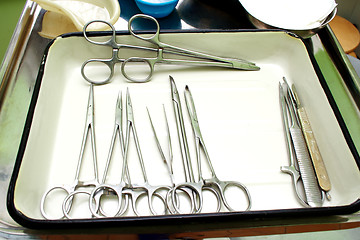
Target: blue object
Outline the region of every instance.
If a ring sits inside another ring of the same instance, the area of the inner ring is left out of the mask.
[[[160,18],[168,16],[174,9],[176,6],[178,2],[178,0],[135,0],[136,3],[138,7],[141,11],[143,13],[152,16],[156,18]]]

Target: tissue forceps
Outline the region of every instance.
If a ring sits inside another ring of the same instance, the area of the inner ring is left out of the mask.
[[[71,209],[73,197],[77,194],[86,194],[91,195],[88,192],[79,190],[78,189],[82,187],[93,187],[99,185],[98,171],[95,142],[94,119],[94,101],[93,86],[94,85],[90,84],[89,95],[88,99],[87,108],[85,127],[82,140],[81,149],[78,161],[75,175],[74,180],[71,184],[67,185],[61,185],[52,187],[46,191],[41,200],[41,205],[40,209],[42,214],[44,218],[53,220],[65,218],[70,218],[69,213]],[[67,195],[64,200],[62,205],[63,215],[59,218],[53,218],[46,213],[45,208],[45,202],[49,193],[56,190],[64,190]],[[91,137],[91,144],[93,163],[94,179],[86,181],[81,181],[79,177],[84,155],[87,139],[90,133]]]
[[[137,208],[136,204],[141,196],[146,195],[148,199],[148,205],[150,210],[153,215],[158,215],[153,205],[153,198],[156,196],[161,200],[164,205],[165,213],[167,208],[166,199],[160,195],[159,190],[165,190],[169,191],[171,188],[165,185],[157,186],[153,186],[149,184],[141,151],[138,137],[135,126],[134,119],[133,109],[130,97],[129,90],[127,90],[126,101],[126,107],[127,121],[125,143],[125,147],[124,158],[126,163],[127,163],[130,135],[130,129],[132,132],[142,173],[144,181],[144,183],[138,184],[129,184],[129,188],[125,189],[122,193],[127,194],[131,197],[132,206],[134,213],[139,216],[140,214]],[[130,179],[130,175],[128,178]]]
[[[171,199],[172,194],[171,193],[174,189],[175,185],[175,181],[173,171],[173,164],[172,166],[173,161],[172,144],[171,142],[170,131],[166,114],[165,107],[163,106],[164,113],[166,125],[169,153],[168,151],[168,156],[165,156],[165,154],[162,148],[158,137],[151,117],[148,108],[147,110],[151,126],[157,146],[160,153],[161,157],[167,168],[168,173],[171,181],[171,187],[172,187],[168,192],[166,197],[168,208],[169,209],[171,213],[180,213],[178,204],[181,203],[176,198],[173,202]],[[187,188],[182,188],[184,189],[177,189],[179,190],[185,194],[190,200],[191,205],[191,209],[194,209],[196,200],[193,197],[192,191]],[[170,207],[171,202],[172,203],[177,204],[172,208]]]
[[[89,82],[95,84],[105,84],[111,81],[114,74],[114,65],[121,62],[121,71],[125,78],[126,78],[130,81],[137,82],[146,82],[150,80],[153,74],[155,64],[159,63],[170,64],[191,65],[224,67],[245,70],[259,70],[260,68],[254,63],[245,60],[239,59],[225,58],[186,49],[167,44],[160,41],[160,26],[156,19],[150,16],[142,14],[138,14],[129,19],[128,25],[128,29],[131,35],[137,38],[154,44],[157,48],[152,48],[126,44],[116,43],[116,32],[114,27],[110,23],[99,20],[91,21],[84,26],[83,32],[85,39],[91,43],[98,45],[110,46],[113,49],[111,58],[107,59],[92,59],[85,61],[81,68],[81,72],[84,78]],[[87,27],[91,24],[100,22],[109,25],[112,31],[112,35],[109,40],[102,42],[93,41],[87,36],[86,31]],[[133,21],[139,18],[148,19],[152,21],[156,24],[156,32],[149,37],[142,36],[135,33],[132,28]],[[86,64],[95,62],[104,64],[109,68],[110,73],[106,79],[98,80],[91,79],[91,77],[86,76],[85,71]],[[122,48],[129,48],[152,51],[157,53],[157,56],[153,58],[139,57],[132,57],[125,59],[119,58],[119,50]],[[129,62],[139,62],[144,63],[149,67],[149,71],[146,77],[142,78],[131,76],[126,72],[125,67]],[[164,53],[168,53],[178,55],[200,59],[203,60],[192,60],[168,59],[164,58]]]
[[[215,171],[210,159],[210,158],[201,133],[197,115],[194,102],[192,95],[188,86],[186,86],[184,95],[185,95],[186,104],[188,112],[190,116],[192,127],[194,133],[196,148],[196,155],[200,178],[204,180],[204,186],[211,188],[217,192],[216,196],[219,204],[223,203],[226,208],[230,211],[235,211],[229,204],[225,195],[225,191],[230,187],[235,187],[242,191],[246,197],[248,204],[245,211],[249,210],[251,207],[251,199],[250,194],[246,186],[240,182],[234,181],[223,181],[219,180],[215,173]],[[202,175],[202,171],[200,155],[200,147],[203,151],[208,165],[211,173],[211,178],[204,179]],[[218,207],[218,211],[220,210]]]
[[[297,160],[300,175],[302,183],[304,190],[306,200],[300,197],[301,203],[306,206],[315,207],[322,206],[323,202],[323,193],[320,188],[317,181],[311,160],[309,154],[301,128],[295,111],[295,107],[293,101],[289,87],[285,78],[281,85],[280,91],[282,89],[284,97],[283,101],[288,110],[284,112],[284,118],[289,117],[290,121],[288,126],[284,126],[291,136],[291,145],[287,146],[292,146],[292,150],[294,153],[293,157]],[[296,190],[298,192],[297,186],[295,186]],[[292,174],[290,171],[286,173]],[[299,194],[297,192],[298,198],[299,198]],[[285,167],[285,172],[287,170]]]

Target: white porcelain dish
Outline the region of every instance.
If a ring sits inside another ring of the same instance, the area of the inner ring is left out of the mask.
[[[35,92],[29,114],[10,187],[8,204],[9,212],[16,221],[28,227],[44,228],[49,227],[114,226],[118,228],[131,225],[157,224],[160,228],[163,222],[167,225],[198,221],[206,222],[254,217],[264,217],[306,214],[315,215],[341,213],[359,210],[360,176],[357,154],[351,145],[351,139],[345,138],[346,127],[339,117],[323,78],[302,40],[280,31],[253,31],[246,32],[161,33],[162,41],[186,48],[227,57],[239,57],[254,62],[261,67],[261,71],[242,71],[229,69],[156,65],[152,80],[147,83],[129,83],[121,74],[119,65],[113,81],[109,84],[95,87],[95,123],[100,179],[103,171],[113,128],[115,102],[119,89],[125,94],[127,87],[131,94],[135,119],[149,180],[151,184],[168,183],[169,180],[155,144],[147,114],[146,107],[151,111],[156,127],[164,130],[163,103],[168,115],[173,144],[175,177],[177,182],[183,181],[183,174],[170,93],[169,74],[176,80],[181,96],[186,83],[190,87],[194,97],[202,133],[215,169],[220,179],[241,181],[249,188],[253,204],[250,212],[214,213],[196,215],[140,217],[129,216],[109,219],[82,219],[53,221],[44,219],[40,212],[40,201],[43,194],[48,188],[54,185],[73,182],[83,132],[89,86],[81,76],[80,69],[83,62],[91,58],[105,58],[111,56],[111,49],[90,44],[82,37],[77,35],[57,38],[49,47],[40,70]],[[306,109],[332,184],[331,201],[325,201],[324,207],[311,209],[303,208],[296,199],[290,176],[281,172],[280,166],[289,165],[282,123],[278,92],[278,84],[283,76],[295,84],[303,104]],[[133,164],[137,161],[136,152],[132,150],[130,157],[130,172],[133,182],[142,181],[139,167]],[[183,102],[186,126],[192,156],[195,162],[194,145],[190,122]],[[136,44],[142,42],[128,35],[118,35],[118,42]],[[109,180],[116,183],[119,179],[118,165],[112,168]],[[92,165],[86,165],[81,177],[87,179]],[[166,141],[166,135],[164,131],[160,141]],[[124,56],[131,56],[130,52],[123,50]],[[79,216],[89,216],[80,210]]]
[[[299,30],[306,30],[318,28],[322,25],[325,19],[333,12],[337,5],[334,0],[318,0],[314,1],[310,0],[297,0],[293,1],[281,0],[239,0],[248,13],[257,19],[271,26],[284,29]]]
[[[90,21],[95,20],[103,20],[108,22],[114,25],[118,19],[120,15],[120,6],[118,0],[33,0],[37,3],[43,8],[49,11],[56,12],[64,15],[68,17],[74,24],[78,31],[82,31],[85,24]],[[107,30],[108,25],[101,24],[97,25],[95,24],[92,29],[87,30],[97,30],[99,31],[103,30]]]

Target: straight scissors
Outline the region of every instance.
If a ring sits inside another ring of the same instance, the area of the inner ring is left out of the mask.
[[[98,45],[109,46],[113,49],[111,58],[107,59],[91,59],[84,62],[81,68],[81,72],[84,78],[89,82],[95,84],[105,84],[110,82],[114,74],[114,67],[116,63],[122,63],[121,67],[121,71],[125,78],[134,82],[146,82],[150,80],[153,74],[155,64],[159,63],[168,64],[188,65],[211,66],[240,69],[241,70],[258,70],[260,69],[256,64],[246,60],[240,59],[225,58],[186,49],[167,44],[160,41],[160,26],[156,19],[150,16],[142,14],[138,14],[129,19],[128,25],[128,29],[131,35],[137,38],[151,43],[157,47],[153,48],[126,44],[116,43],[116,32],[114,26],[105,21],[97,20],[87,23],[84,27],[83,32],[85,39],[91,43]],[[94,23],[100,23],[107,24],[112,29],[112,37],[106,41],[101,42],[91,40],[86,33],[88,26]],[[138,18],[148,19],[152,21],[156,24],[156,30],[154,34],[148,37],[139,35],[134,32],[132,28],[132,23]],[[106,79],[96,79],[92,78],[85,73],[85,68],[90,63],[100,63],[105,65],[110,69],[110,73]],[[131,48],[156,52],[157,56],[152,58],[140,57],[132,57],[125,59],[119,57],[119,52],[120,48]],[[144,77],[139,78],[128,74],[125,67],[127,63],[141,62],[149,66],[148,74]],[[178,55],[194,58],[201,59],[201,60],[168,59],[164,58],[164,53],[168,53]]]
[[[41,213],[45,219],[53,220],[65,218],[70,218],[69,213],[70,212],[74,196],[78,194],[86,194],[90,195],[90,193],[84,190],[79,190],[79,188],[86,187],[94,187],[100,184],[98,177],[98,169],[96,151],[95,141],[94,120],[94,99],[93,86],[94,85],[90,84],[89,95],[88,99],[87,108],[85,127],[82,140],[81,149],[78,161],[74,180],[71,184],[67,185],[61,185],[52,187],[45,192],[41,200],[40,209]],[[55,218],[48,215],[45,210],[45,203],[50,193],[57,190],[61,190],[65,191],[67,195],[64,200],[62,206],[63,211],[63,215],[59,217]],[[94,179],[86,181],[81,181],[79,177],[82,164],[84,156],[85,147],[89,133],[91,136],[91,144],[93,163]]]
[[[242,191],[243,191],[248,203],[245,212],[251,208],[251,199],[250,194],[246,186],[240,182],[234,181],[223,181],[219,180],[215,173],[214,168],[212,164],[200,130],[198,119],[196,112],[194,101],[192,95],[188,86],[186,86],[185,89],[185,94],[184,92],[188,112],[191,120],[192,127],[194,134],[196,146],[196,152],[197,162],[201,179],[203,179],[202,174],[201,162],[200,155],[200,149],[201,147],[205,155],[205,159],[206,159],[211,172],[211,178],[204,179],[204,186],[209,187],[213,189],[217,192],[216,196],[218,197],[218,202],[223,203],[226,208],[230,211],[236,211],[230,205],[225,195],[226,190],[231,187],[235,187]]]

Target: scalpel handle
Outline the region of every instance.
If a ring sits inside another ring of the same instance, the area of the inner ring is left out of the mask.
[[[297,109],[305,140],[308,147],[309,151],[318,181],[320,188],[326,192],[327,192],[331,189],[331,185],[329,177],[324,163],[321,155],[314,135],[307,115],[306,111],[304,107],[301,107]]]
[[[297,159],[302,180],[307,201],[306,200],[307,204],[311,207],[318,207],[322,206],[323,201],[322,200],[322,194],[319,187],[315,174],[308,150],[304,139],[302,131],[297,125],[290,127],[290,132],[292,139],[295,152]]]

